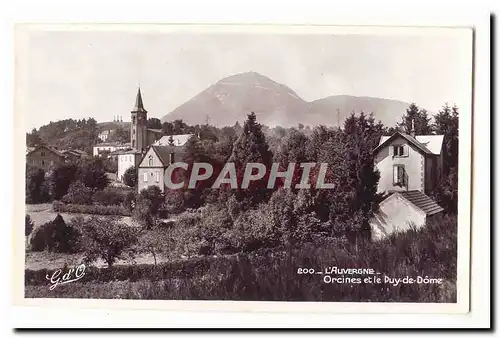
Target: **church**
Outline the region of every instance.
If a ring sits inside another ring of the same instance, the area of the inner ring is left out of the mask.
[[[165,139],[170,139],[174,146],[183,146],[187,141],[191,135],[173,135],[169,136],[163,135],[162,129],[152,129],[147,127],[147,111],[144,107],[142,96],[140,88],[138,88],[134,106],[131,112],[130,137],[130,146],[128,150],[121,150],[116,153],[118,165],[117,176],[118,181],[123,182],[123,176],[126,170],[132,166],[137,168],[142,159],[151,146],[160,147],[165,147]],[[168,150],[163,149],[165,153]]]

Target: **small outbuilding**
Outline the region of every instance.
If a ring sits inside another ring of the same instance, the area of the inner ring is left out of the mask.
[[[370,221],[372,233],[372,240],[379,240],[394,232],[400,232],[405,231],[413,227],[419,228],[427,224],[429,219],[441,213],[444,209],[435,202],[428,196],[422,192],[417,190],[409,191],[394,192],[379,204],[379,210]]]

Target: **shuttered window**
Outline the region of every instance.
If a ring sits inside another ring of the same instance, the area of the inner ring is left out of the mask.
[[[394,165],[393,168],[393,183],[394,185],[405,186],[405,170],[403,165]]]
[[[157,183],[160,182],[160,173],[158,172],[156,172],[156,181]]]
[[[148,181],[147,174],[148,173],[144,173],[143,176],[143,181],[146,182]]]
[[[406,146],[404,145],[394,145],[393,148],[393,156],[397,157],[408,156],[408,151]]]

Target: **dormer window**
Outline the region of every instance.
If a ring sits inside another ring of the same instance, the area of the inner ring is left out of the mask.
[[[407,151],[407,147],[404,145],[393,145],[393,156],[395,157],[399,157],[408,156]]]

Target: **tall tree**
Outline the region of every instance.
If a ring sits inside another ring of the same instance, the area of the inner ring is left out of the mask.
[[[377,187],[380,176],[374,165],[372,151],[378,143],[384,127],[381,123],[375,123],[373,116],[367,116],[362,112],[358,117],[352,114],[347,118],[341,131],[336,133],[321,147],[318,162],[324,162],[328,163],[327,181],[334,183],[334,189],[320,190],[317,195],[317,202],[319,215],[323,220],[327,214],[325,208],[329,209],[328,216],[331,226],[332,235],[345,235],[352,239],[356,239],[360,233],[369,233],[368,221],[372,214],[380,197],[377,193]]]
[[[48,194],[44,190],[45,173],[43,169],[26,165],[26,203],[40,203],[44,202],[48,200]]]
[[[253,112],[247,115],[247,119],[244,124],[242,133],[234,145],[232,154],[228,161],[235,164],[236,173],[238,184],[237,199],[245,201],[248,206],[253,206],[267,199],[270,193],[267,189],[267,180],[273,159],[273,155],[269,148],[264,134],[262,130],[262,126],[257,121],[255,113]],[[243,176],[248,163],[260,163],[264,165],[266,169],[266,174],[262,179],[251,182],[247,189],[241,189],[241,185],[243,180]]]
[[[417,135],[428,135],[432,133],[432,127],[430,123],[430,119],[426,110],[418,107],[415,103],[411,103],[405,114],[403,115],[402,120],[398,125],[398,129],[404,132],[410,134],[413,125],[416,136]]]
[[[162,125],[162,133],[165,135],[173,135],[173,124],[170,122],[164,122]]]
[[[147,128],[154,129],[162,129],[162,124],[160,119],[156,118],[149,118],[147,121]]]
[[[300,181],[303,170],[300,166],[300,163],[313,162],[312,158],[313,158],[312,154],[309,152],[310,142],[309,138],[301,131],[292,128],[290,132],[285,138],[278,150],[274,160],[279,163],[281,172],[287,170],[290,163],[295,163],[295,167],[291,185],[293,189]],[[279,179],[280,185],[285,179]]]
[[[38,132],[34,127],[30,133],[26,133],[26,143],[27,147],[35,147],[43,144],[43,141]]]
[[[55,200],[61,200],[64,195],[66,194],[71,183],[76,180],[78,168],[76,164],[64,164],[55,168],[52,172],[49,178],[50,196]]]
[[[333,136],[333,132],[323,125],[314,127],[312,133],[311,140],[308,145],[307,153],[308,153],[312,162],[317,162],[320,150],[325,143]]]
[[[109,180],[106,173],[104,162],[101,158],[94,157],[89,159],[83,159],[79,162],[79,166],[77,174],[78,178],[82,181],[85,186],[93,189],[102,190],[109,184]]]
[[[458,130],[459,122],[458,118],[459,110],[457,106],[451,107],[446,103],[434,118],[433,130],[437,133],[435,134],[444,135],[444,148],[443,150],[445,174],[448,174],[450,170],[458,165]]]
[[[436,134],[440,135],[444,135],[443,146],[443,176],[440,183],[432,194],[439,204],[444,207],[447,212],[456,213],[458,200],[458,155],[459,141],[458,137],[459,117],[459,108],[455,105],[451,107],[446,103],[434,118],[433,128]]]

